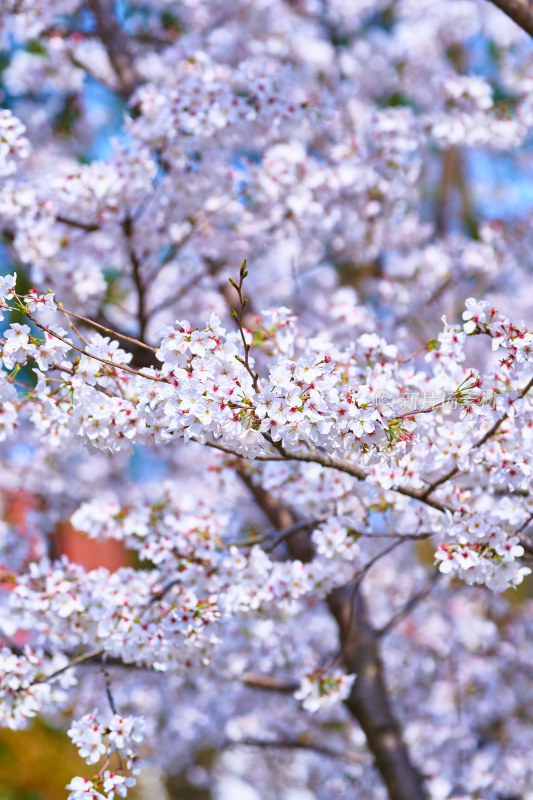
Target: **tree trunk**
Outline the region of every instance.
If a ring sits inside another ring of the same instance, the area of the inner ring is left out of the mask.
[[[376,766],[388,790],[390,800],[428,800],[423,778],[412,762],[402,736],[401,728],[392,711],[384,676],[378,645],[378,637],[368,618],[365,601],[359,587],[354,585],[335,589],[327,598],[328,606],[338,625],[343,659],[348,673],[357,676],[346,705],[361,727],[366,737],[368,746],[374,757]],[[237,472],[273,526],[280,530],[288,528],[296,523],[292,512],[261,487],[254,485],[250,476],[244,471]],[[286,543],[291,557],[308,563],[315,556],[309,534],[305,529],[286,537]]]
[[[401,733],[401,728],[392,711],[385,682],[376,633],[369,622],[364,598],[361,591],[343,587],[332,592],[328,598],[328,605],[339,626],[342,654],[348,672],[357,676],[346,704],[364,731],[368,745],[375,758],[376,765],[388,789],[390,800],[425,800],[427,796],[421,775],[412,763]]]

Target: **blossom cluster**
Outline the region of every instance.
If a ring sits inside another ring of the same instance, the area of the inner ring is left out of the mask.
[[[349,694],[356,677],[355,675],[347,675],[335,670],[327,673],[319,670],[314,673],[307,675],[302,679],[301,686],[295,693],[295,698],[302,701],[302,707],[311,712],[316,712],[346,698]]]
[[[5,646],[0,649],[0,719],[2,726],[14,729],[26,727],[31,719],[45,710],[50,711],[63,705],[68,697],[68,689],[77,682],[71,673],[62,671],[68,667],[68,659],[59,652],[51,658],[25,647],[19,652],[13,652],[9,647]],[[46,676],[56,671],[60,673],[58,681],[50,685],[46,680]],[[5,628],[7,621],[4,619],[2,627]]]
[[[80,755],[89,764],[95,764],[105,757],[106,761],[113,753],[118,753],[120,768],[117,773],[103,768],[96,781],[75,776],[66,788],[70,790],[69,800],[101,800],[113,800],[114,796],[125,797],[129,787],[135,785],[135,779],[129,775],[122,774],[126,771],[135,775],[141,770],[142,766],[139,756],[140,747],[144,739],[144,723],[141,717],[124,717],[114,713],[109,721],[102,721],[96,709],[73,722],[68,734],[78,749]]]
[[[453,541],[440,543],[436,555],[436,560],[442,573],[463,573],[462,577],[470,584],[481,583],[496,591],[502,591],[520,584],[525,576],[532,572],[529,568],[524,566],[517,568],[514,562],[525,554],[517,536],[510,535],[505,529],[505,522],[501,517],[485,514],[465,514],[457,513],[447,533]]]
[[[242,359],[239,331],[227,332],[214,314],[203,331],[184,320],[161,330],[161,345],[154,353],[162,364],[161,370],[135,370],[127,367],[132,356],[107,337],[91,333],[73,361],[65,358],[73,346],[62,327],[41,326],[43,338],[31,336],[30,326],[13,323],[5,332],[2,357],[8,370],[35,361],[38,378],[36,389],[20,402],[8,401],[3,418],[3,436],[13,433],[17,420],[16,408],[57,443],[79,435],[93,448],[119,451],[135,442],[170,442],[176,435],[254,459],[301,459],[344,470],[385,490],[394,489],[416,497],[426,484],[416,463],[418,453],[422,465],[426,439],[432,438],[431,471],[438,478],[438,471],[451,464],[462,469],[471,461],[487,472],[483,433],[498,423],[498,415],[516,414],[515,404],[529,402],[522,372],[533,357],[530,332],[514,325],[485,303],[469,298],[462,331],[444,321],[444,332],[429,344],[425,362],[435,367],[431,378],[397,362],[397,349],[375,334],[363,334],[342,351],[326,341],[310,340],[302,348],[293,322],[284,327],[283,352],[276,353],[276,339],[259,328],[249,338],[257,343],[258,373],[249,353]],[[181,540],[181,525],[166,519],[164,536],[154,536],[160,515],[145,507],[139,516],[119,513],[114,529],[152,563],[160,564],[173,552],[190,551],[190,544]],[[501,463],[494,461],[489,476],[495,482],[508,475],[513,486],[525,487],[531,468],[518,440],[512,443],[499,436]],[[493,371],[482,379],[477,371],[462,366],[467,336],[484,334],[491,339],[492,349],[505,354]],[[486,547],[484,563],[501,564],[502,587],[519,582],[524,573],[514,565],[522,550],[512,547],[502,562],[505,537],[497,547]],[[393,406],[413,387],[438,390],[445,399],[429,406],[396,415]],[[333,520],[320,531],[319,551],[329,552],[328,537],[337,553],[359,555],[355,540],[350,541],[342,524],[336,534]],[[30,295],[19,300],[31,320],[43,312],[60,314],[51,295]],[[63,391],[52,390],[46,375],[48,370],[60,371]],[[484,403],[483,383],[491,385],[491,405]],[[462,424],[445,422],[457,406]],[[84,526],[101,535],[98,517]],[[203,543],[193,542],[200,558],[204,557]],[[12,293],[13,277],[6,282],[6,297]]]
[[[252,64],[242,63],[236,72],[212,63],[205,53],[195,52],[182,61],[174,74],[165,76],[165,85],[157,87],[149,83],[144,84],[132,98],[139,116],[131,123],[131,132],[139,138],[156,146],[177,144],[182,136],[210,137],[227,126],[238,126],[259,116],[264,124],[277,125],[283,120],[301,121],[310,102],[302,97],[291,99],[291,94],[296,94],[291,70],[261,71]]]
[[[18,161],[28,157],[30,149],[30,144],[28,140],[25,136],[26,128],[22,122],[18,119],[7,109],[0,109],[0,176],[3,177],[10,175],[16,171]]]

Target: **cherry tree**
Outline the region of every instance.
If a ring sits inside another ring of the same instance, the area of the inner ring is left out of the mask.
[[[12,729],[28,726],[37,714],[65,727],[93,777],[72,776],[65,795],[71,800],[123,797],[151,764],[221,797],[318,798],[527,800],[533,798],[530,568],[532,541],[533,348],[531,282],[530,130],[533,125],[533,14],[525,0],[217,0],[112,4],[109,0],[4,0],[0,19],[2,108],[0,115],[0,219],[5,267],[0,282],[0,441],[0,506],[0,721]],[[93,540],[120,540],[132,557],[117,571],[84,568],[57,551],[55,531],[66,520]],[[7,512],[24,505],[25,529]]]

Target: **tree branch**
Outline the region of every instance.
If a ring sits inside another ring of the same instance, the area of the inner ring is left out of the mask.
[[[130,97],[136,87],[137,81],[132,58],[128,46],[128,40],[115,16],[112,0],[88,0],[87,4],[96,19],[98,35],[106,49],[113,69],[117,77],[120,88],[119,93],[126,99]]]
[[[299,681],[278,678],[274,676],[255,673],[247,670],[242,677],[244,683],[249,686],[262,689],[279,692],[293,694],[301,686]]]
[[[130,216],[126,216],[122,224],[124,235],[126,239],[129,258],[132,269],[132,275],[136,290],[138,303],[137,308],[137,315],[139,326],[139,339],[144,341],[147,322],[147,315],[145,305],[145,297],[146,289],[141,274],[141,263],[134,246],[133,237],[133,222]]]
[[[533,5],[531,0],[489,0],[509,17],[530,36],[533,37]]]
[[[292,556],[304,562],[310,562],[314,556],[314,550],[308,532],[301,527],[296,528],[297,523],[291,511],[280,503],[268,492],[261,487],[253,483],[251,476],[242,470],[237,470],[237,474],[254,498],[259,507],[267,517],[272,526],[281,532],[294,528],[294,532],[284,536]]]
[[[100,230],[100,225],[97,223],[89,223],[69,218],[62,215],[56,215],[56,221],[68,226],[76,228],[90,233]]]
[[[307,750],[331,758],[337,759],[351,763],[358,764],[364,763],[365,759],[363,757],[353,753],[342,753],[337,751],[309,741],[299,740],[263,740],[251,738],[247,738],[239,741],[231,741],[227,743],[226,747],[235,747],[244,746],[260,748],[294,749]]]
[[[156,351],[156,348],[152,347],[141,341],[125,334],[106,325],[103,325],[98,322],[68,310],[64,308],[62,303],[58,303],[58,307],[62,312],[62,313],[75,318],[114,336],[115,337],[127,341],[137,347],[140,347],[149,351],[154,355]]]

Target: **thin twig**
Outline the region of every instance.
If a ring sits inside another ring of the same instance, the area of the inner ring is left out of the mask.
[[[60,372],[65,372],[72,376],[76,376],[76,371],[69,367],[65,366],[61,366],[52,362],[49,366],[50,369],[59,371]],[[109,397],[115,397],[116,395],[112,393],[109,389],[103,387],[97,384],[93,384],[93,388]],[[31,387],[32,389],[35,387]]]
[[[247,263],[245,259],[241,266],[239,274],[239,281],[238,285],[232,278],[229,283],[237,290],[239,301],[239,313],[232,309],[232,314],[237,323],[243,344],[244,350],[244,358],[236,356],[237,360],[243,365],[251,377],[253,386],[256,393],[259,393],[259,386],[258,384],[259,374],[253,371],[249,362],[249,356],[251,345],[247,343],[243,325],[243,318],[244,310],[249,300],[242,293],[244,279],[248,274],[246,268]]]
[[[397,613],[393,615],[391,619],[380,629],[376,630],[376,636],[381,637],[387,635],[395,626],[412,612],[420,602],[428,596],[443,573],[435,571],[431,576],[426,585],[412,596]]]
[[[88,318],[68,310],[64,308],[62,304],[58,303],[58,307],[63,313],[73,317],[105,332],[113,335],[113,336],[129,342],[152,352],[156,353],[156,348],[152,347],[141,340],[128,336]]]
[[[419,499],[426,501],[431,493],[439,486],[446,482],[460,472],[459,467],[456,465],[450,470],[435,481],[421,493]],[[495,434],[503,423],[508,417],[508,412],[505,412],[479,440],[472,446],[472,450],[479,448]],[[517,399],[522,399],[529,391],[533,386],[533,377],[519,394]]]
[[[80,332],[64,310],[60,308],[59,310],[62,312],[70,328],[84,345],[87,347],[91,346],[87,340]]]
[[[146,315],[147,319],[149,319],[153,316],[161,311],[166,309],[183,299],[187,295],[191,288],[200,282],[205,276],[202,272],[187,279],[186,284],[179,289],[176,293],[157,304],[148,311]]]
[[[299,531],[308,531],[324,520],[313,520],[308,522],[303,522],[297,523],[281,532],[279,534],[271,544],[264,548],[265,552],[269,553],[276,549],[276,548],[290,536]]]
[[[261,748],[296,749],[311,751],[327,757],[341,760],[354,764],[361,764],[367,762],[367,758],[363,755],[359,755],[347,752],[341,752],[307,741],[291,740],[275,741],[255,739],[250,737],[237,741],[229,741],[225,747],[235,747],[244,746]]]
[[[118,714],[116,706],[112,692],[108,669],[107,668],[107,655],[105,652],[102,657],[102,672],[104,676],[106,691],[107,698],[112,712],[116,717]]]
[[[387,547],[374,556],[364,567],[355,574],[350,583],[353,581],[356,585],[360,584],[362,579],[375,564],[384,557],[394,550],[406,540],[410,540],[405,537],[400,537]]]
[[[62,215],[56,215],[56,221],[64,224],[70,227],[74,227],[87,232],[94,232],[100,230],[100,225],[96,223],[87,223],[65,217]]]
[[[142,613],[147,610],[155,603],[159,601],[175,586],[181,584],[184,580],[180,577],[171,580],[164,586],[160,589],[156,590],[148,602]]]
[[[203,445],[220,451],[237,458],[248,460],[241,454],[237,453],[232,449],[214,441],[205,441]],[[258,455],[254,456],[254,461],[283,461],[287,460],[286,458],[272,454],[273,455]],[[193,437],[190,441],[196,441]]]
[[[525,529],[533,519],[533,511],[526,519],[522,525],[515,531],[513,535],[518,535],[524,531]]]
[[[125,365],[116,363],[88,352],[78,347],[71,342],[55,332],[48,327],[38,322],[29,310],[25,310],[24,313],[37,327],[68,345],[71,348],[79,352],[83,355],[96,360],[100,362],[116,369],[120,369],[140,377],[157,382],[162,382],[173,385],[172,381],[166,378],[151,375],[147,375]]]
[[[249,671],[245,671],[242,676],[243,683],[249,686],[269,690],[285,693],[294,693],[301,686],[299,681],[283,679],[273,676],[256,673]]]
[[[97,649],[80,655],[71,659],[69,663],[49,674],[34,679],[29,685],[32,685],[44,683],[54,679],[68,670],[76,666],[99,657],[105,652],[104,648],[99,648]]]

